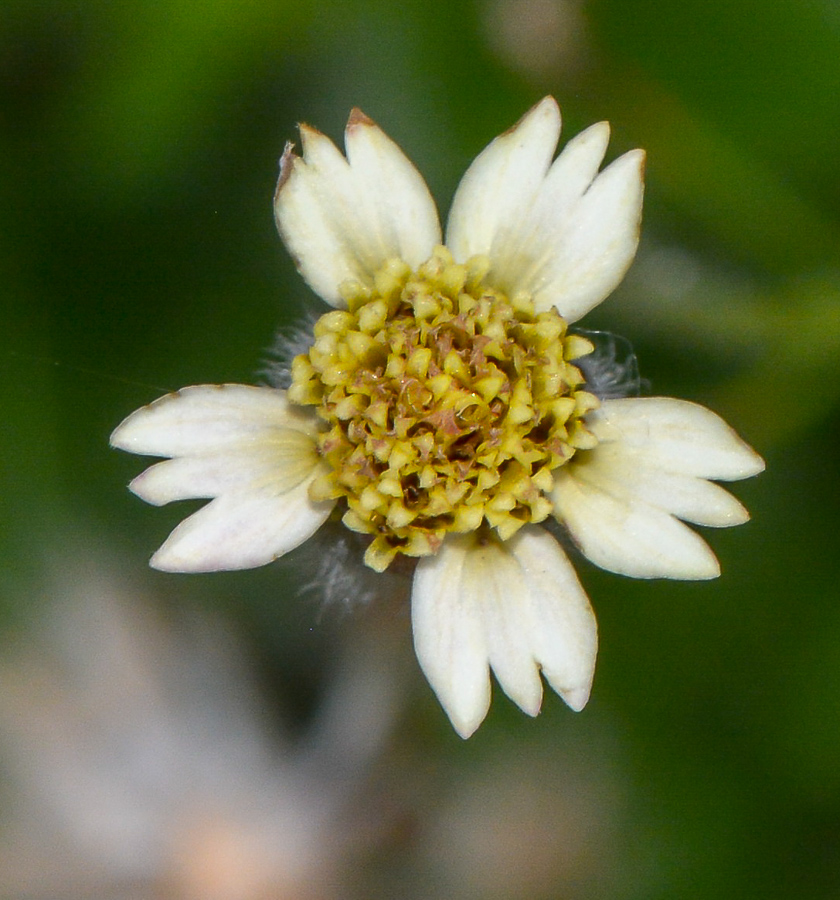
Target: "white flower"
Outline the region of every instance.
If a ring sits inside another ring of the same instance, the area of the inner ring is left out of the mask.
[[[722,420],[701,406],[665,398],[597,399],[574,361],[592,352],[592,343],[566,329],[614,290],[635,255],[641,215],[644,153],[631,150],[599,172],[610,132],[607,123],[596,124],[574,138],[552,162],[560,131],[560,110],[549,96],[485,149],[470,166],[454,197],[443,248],[437,211],[423,180],[397,146],[361,112],[352,112],[345,135],[346,157],[320,131],[301,125],[302,158],[286,146],[275,201],[278,229],[306,282],[334,309],[317,321],[311,348],[294,360],[289,391],[233,385],[190,387],[135,412],[113,433],[113,445],[134,452],[168,457],[131,482],[132,491],[156,505],[193,496],[215,499],[180,525],[151,560],[157,568],[181,572],[244,568],[266,563],[304,542],[336,508],[349,528],[372,536],[364,561],[381,572],[397,554],[417,558],[412,596],[413,626],[418,660],[459,734],[466,737],[480,725],[490,704],[490,668],[507,694],[531,716],[541,708],[542,675],[573,709],[582,709],[589,697],[597,646],[595,616],[563,549],[538,523],[553,515],[597,566],[636,577],[711,578],[719,572],[712,550],[680,520],[715,526],[737,525],[748,518],[743,506],[709,479],[735,480],[761,472],[764,462]]]

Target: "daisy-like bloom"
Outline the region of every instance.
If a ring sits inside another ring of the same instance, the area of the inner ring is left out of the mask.
[[[543,678],[576,711],[589,699],[597,646],[596,622],[590,604],[562,547],[542,524],[553,517],[589,559],[609,571],[645,578],[707,579],[720,574],[716,558],[703,540],[680,520],[711,526],[735,526],[749,517],[739,502],[712,481],[741,479],[762,471],[763,461],[715,414],[692,403],[667,398],[599,398],[582,373],[593,343],[568,328],[615,289],[635,255],[641,218],[644,153],[631,150],[599,172],[610,132],[606,122],[587,128],[553,158],[560,132],[559,106],[548,96],[487,147],[469,167],[455,194],[443,243],[436,207],[422,178],[397,146],[362,112],[352,112],[345,133],[346,157],[320,131],[301,125],[302,157],[286,146],[274,203],[278,230],[306,282],[332,308],[315,323],[310,349],[293,359],[289,389],[233,385],[188,387],[137,411],[116,428],[111,444],[131,452],[166,457],[131,482],[133,492],[154,505],[191,497],[213,500],[180,524],[152,558],[152,566],[177,573],[246,568],[266,564],[307,540],[334,511],[349,529],[370,537],[364,562],[381,572],[399,555],[415,560],[411,605],[415,646],[420,664],[459,734],[469,737],[489,709],[491,668],[503,690],[530,716],[540,711]]]

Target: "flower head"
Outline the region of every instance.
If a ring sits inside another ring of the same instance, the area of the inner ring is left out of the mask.
[[[568,328],[614,289],[635,256],[641,215],[644,153],[631,150],[599,172],[610,132],[606,122],[594,125],[570,141],[553,160],[560,131],[559,108],[549,96],[489,145],[472,164],[456,190],[443,243],[435,205],[420,175],[395,144],[366,115],[353,111],[345,135],[346,157],[323,133],[301,125],[302,157],[286,146],[275,201],[277,227],[306,282],[332,308],[315,323],[311,346],[292,361],[289,389],[232,385],[188,387],[132,414],[111,436],[115,447],[166,458],[132,481],[131,490],[152,504],[190,497],[214,498],[180,525],[152,558],[152,565],[168,571],[203,571],[261,566],[306,541],[335,510],[349,529],[370,537],[364,562],[381,572],[399,555],[416,561],[411,602],[415,647],[422,667],[458,732],[466,737],[478,727],[490,705],[490,668],[505,692],[531,716],[541,708],[542,675],[573,709],[583,708],[589,696],[597,646],[595,617],[565,552],[541,523],[554,517],[588,558],[608,570],[637,577],[710,578],[720,573],[713,552],[682,520],[717,527],[745,522],[745,508],[710,479],[735,480],[761,472],[764,463],[719,417],[700,406],[672,399],[618,397],[584,376],[593,343]]]

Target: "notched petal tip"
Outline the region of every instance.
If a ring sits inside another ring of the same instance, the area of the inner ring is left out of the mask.
[[[199,574],[229,571],[238,571],[254,568],[271,562],[281,554],[276,554],[263,560],[255,561],[244,558],[240,560],[231,558],[223,546],[215,548],[211,545],[183,547],[182,534],[189,531],[189,518],[180,524],[149,560],[149,566],[158,571],[174,574]]]
[[[126,436],[128,416],[113,430],[109,437],[109,446],[114,449],[125,450],[130,450],[130,446],[127,445]]]
[[[254,567],[249,565],[221,564],[215,563],[208,554],[190,556],[179,553],[177,547],[171,547],[167,540],[152,556],[149,561],[149,566],[158,571],[173,574],[199,574],[238,570]]]
[[[465,718],[454,716],[450,711],[445,710],[455,731],[459,737],[465,740],[469,739],[478,729],[486,717],[487,711],[486,709],[478,716],[472,716]]]
[[[758,453],[740,437],[739,438],[743,446],[744,454],[744,460],[742,470],[744,474],[740,476],[737,480],[753,477],[765,471],[766,467],[766,463],[762,456]]]
[[[345,153],[331,139],[308,125],[300,124],[301,160],[290,154],[275,197],[275,214],[278,231],[297,267],[309,286],[326,302],[337,309],[347,307],[340,285],[351,280],[370,287],[375,274],[389,259],[399,257],[415,269],[429,258],[434,247],[442,241],[436,206],[421,176],[395,142],[358,108],[351,113],[345,133]]]
[[[569,708],[576,712],[582,711],[587,704],[591,693],[591,682],[589,685],[558,692]]]
[[[112,448],[130,452],[143,454],[144,451],[136,449],[138,437],[138,431],[142,429],[149,415],[154,413],[156,408],[160,405],[179,397],[184,389],[163,395],[156,400],[137,409],[124,418],[122,422],[113,430],[109,438],[109,443]]]
[[[509,128],[498,136],[503,137],[514,133],[521,128],[524,124],[532,119],[542,115],[557,122],[559,127],[561,119],[561,113],[560,108],[555,98],[551,95],[547,95],[541,100],[536,103]]]
[[[129,491],[137,497],[147,503],[154,506],[160,506],[165,505],[168,501],[159,497],[154,491],[148,489],[148,482],[155,477],[148,475],[154,467],[154,465],[134,478],[128,485]]]
[[[606,167],[601,174],[612,178],[619,179],[619,183],[624,182],[625,190],[631,186],[638,189],[639,195],[629,193],[625,198],[625,202],[632,200],[639,204],[639,215],[641,215],[641,205],[644,186],[644,179],[646,164],[646,151],[638,148],[626,152],[617,158]]]
[[[172,559],[168,553],[163,552],[163,547],[153,554],[149,561],[149,566],[154,569],[161,572],[186,574],[195,572],[195,570],[178,563],[176,560]]]

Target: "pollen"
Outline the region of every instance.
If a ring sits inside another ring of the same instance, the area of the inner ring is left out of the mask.
[[[373,535],[364,562],[382,572],[398,554],[418,557],[435,553],[448,532],[462,533],[490,527],[505,541],[526,523],[543,521],[553,509],[546,494],[553,486],[553,470],[565,464],[577,450],[594,448],[597,440],[585,425],[585,414],[598,406],[574,360],[593,351],[587,339],[567,333],[567,323],[554,309],[537,313],[529,296],[508,297],[485,283],[490,261],[480,256],[458,265],[446,249],[440,246],[416,272],[398,258],[386,262],[368,286],[346,281],[341,290],[348,309],[331,311],[317,320],[312,348],[294,360],[288,397],[293,403],[314,406],[323,424],[317,448],[326,465],[324,474],[311,484],[313,500],[339,499],[345,501],[344,524],[352,530]]]

